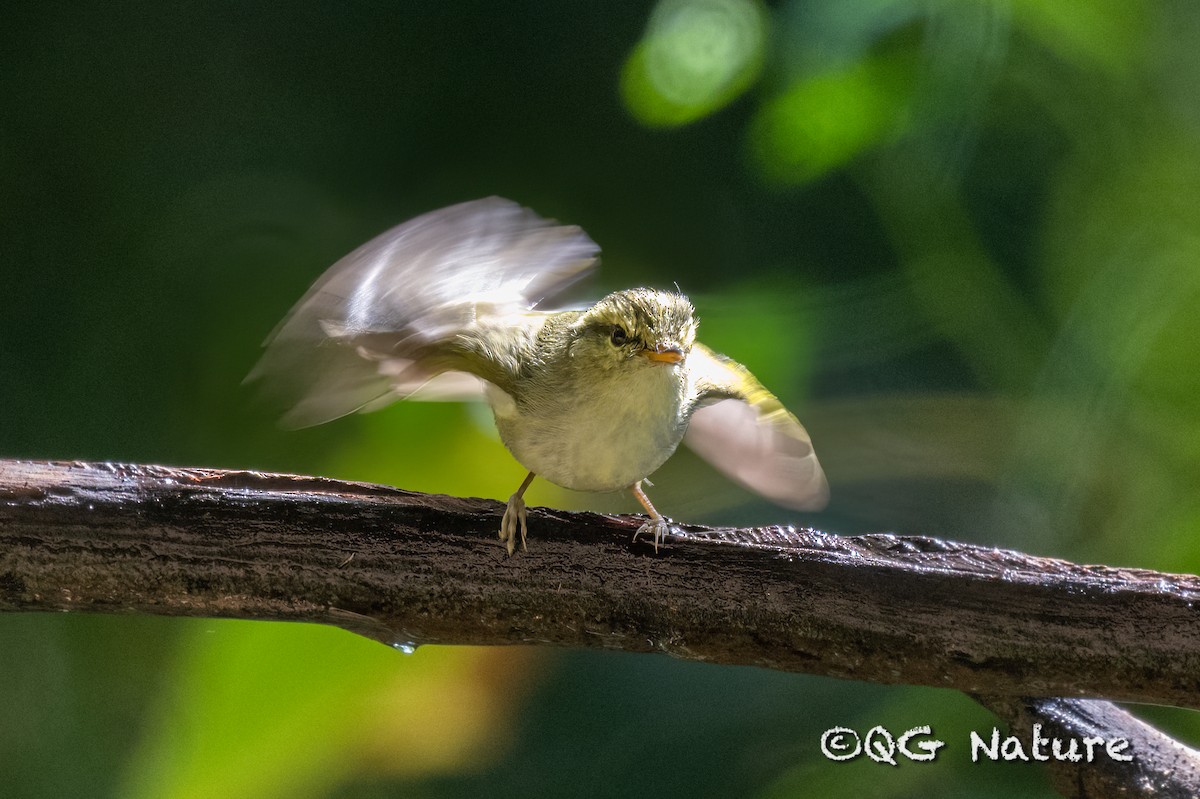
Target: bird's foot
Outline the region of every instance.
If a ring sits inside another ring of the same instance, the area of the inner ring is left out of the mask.
[[[508,555],[513,555],[516,547],[518,528],[519,532],[521,550],[526,551],[527,513],[526,505],[519,491],[510,496],[502,520],[499,535],[501,541],[506,542]]]
[[[640,536],[644,535],[652,537],[655,553],[659,548],[665,541],[666,536],[672,531],[667,521],[663,517],[652,518],[638,528],[633,537],[633,541],[637,541]]]

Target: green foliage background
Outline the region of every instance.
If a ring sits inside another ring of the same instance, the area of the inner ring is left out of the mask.
[[[884,530],[940,535],[1079,560],[1195,573],[1200,570],[1200,201],[1200,7],[1189,0],[784,0],[662,0],[656,5],[584,2],[82,3],[7,4],[0,46],[0,456],[103,459],[312,472],[437,492],[506,497],[522,477],[479,408],[415,403],[291,434],[252,408],[240,385],[263,337],[326,265],[382,229],[430,208],[496,193],[587,229],[606,253],[597,289],[677,282],[698,304],[704,341],[746,363],[809,425],[833,487],[829,511],[805,516],[762,505],[683,452],[656,477],[655,502],[671,516],[696,522],[795,522],[846,533]],[[0,784],[6,797],[747,796],[1049,796],[1035,765],[971,765],[966,735],[996,722],[961,695],[607,653],[423,648],[409,657],[333,629],[212,621],[8,615],[0,619]],[[817,751],[820,732],[835,725],[903,729],[927,723],[949,744],[934,764],[829,763]],[[531,500],[563,507],[632,510],[627,498],[577,496],[538,482]],[[1194,745],[1200,738],[1194,713],[1139,710]]]

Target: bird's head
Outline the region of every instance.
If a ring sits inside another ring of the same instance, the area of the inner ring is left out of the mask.
[[[604,297],[584,313],[573,325],[577,337],[571,351],[577,356],[588,357],[610,369],[635,367],[668,366],[681,363],[690,351],[695,339],[697,320],[694,309],[689,300],[681,294],[645,288],[617,291]]]

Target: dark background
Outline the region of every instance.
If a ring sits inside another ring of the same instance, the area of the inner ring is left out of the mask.
[[[1190,1],[795,0],[762,7],[748,0],[666,1],[653,5],[584,2],[96,3],[6,5],[0,43],[0,456],[101,459],[310,472],[446,493],[507,497],[524,474],[495,438],[485,408],[411,403],[299,433],[280,432],[240,385],[268,331],[327,265],[384,228],[442,205],[497,193],[587,230],[605,251],[595,290],[678,283],[699,308],[702,339],[746,364],[806,422],[828,473],[834,501],[823,514],[787,513],[733,488],[690,454],[680,453],[655,478],[654,500],[668,516],[705,523],[803,523],[842,533],[886,530],[939,535],[1078,560],[1194,573],[1200,569],[1200,313],[1200,7]],[[671,661],[666,657],[513,649],[423,648],[410,658],[337,630],[249,623],[96,617],[0,617],[0,782],[10,796],[250,797],[515,796],[1049,796],[1038,766],[970,764],[967,731],[989,732],[995,720],[961,695]],[[879,725],[899,731],[929,723],[948,744],[934,764],[829,763],[817,750],[823,729]],[[530,500],[562,507],[633,511],[628,497],[574,495],[539,481]],[[1138,710],[1194,744],[1200,737],[1194,713]]]

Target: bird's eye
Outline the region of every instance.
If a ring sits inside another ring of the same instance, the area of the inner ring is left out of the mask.
[[[611,333],[610,340],[614,346],[623,346],[627,341],[627,334],[623,327],[619,325],[614,325]]]

